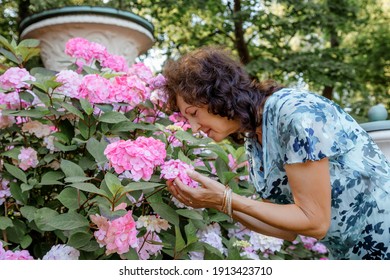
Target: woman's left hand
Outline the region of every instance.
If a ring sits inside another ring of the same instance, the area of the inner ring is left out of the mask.
[[[201,185],[197,188],[193,188],[186,185],[178,178],[167,182],[168,189],[171,194],[177,199],[184,204],[190,207],[197,208],[214,208],[220,210],[221,208],[225,186],[218,182],[195,171],[189,170],[188,169],[187,173],[190,178],[196,181]]]

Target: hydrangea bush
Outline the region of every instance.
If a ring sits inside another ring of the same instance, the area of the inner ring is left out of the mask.
[[[79,37],[69,40],[64,51],[69,55],[69,69],[55,72],[42,68],[25,69],[26,62],[32,57],[39,54],[39,41],[25,40],[18,44],[1,38],[3,62],[0,84],[0,259],[259,259],[326,259],[327,249],[317,240],[300,236],[293,243],[255,233],[232,221],[224,214],[212,209],[192,209],[175,200],[166,189],[166,181],[179,176],[189,187],[198,188],[198,184],[186,175],[185,169],[194,169],[230,185],[236,193],[257,199],[253,186],[248,181],[247,163],[244,149],[228,142],[216,143],[200,134],[194,135],[185,119],[176,113],[168,114],[164,106],[164,93],[161,89],[165,78],[160,74],[156,75],[142,63],[127,65],[123,57],[110,54],[104,46]]]

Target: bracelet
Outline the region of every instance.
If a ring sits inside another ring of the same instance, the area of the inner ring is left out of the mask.
[[[231,218],[232,218],[233,211],[232,206],[232,189],[227,185],[226,184],[223,196],[223,199],[221,207],[221,211],[226,214]]]

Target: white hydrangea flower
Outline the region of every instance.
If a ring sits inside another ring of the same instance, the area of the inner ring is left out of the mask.
[[[252,231],[250,237],[249,241],[252,245],[255,251],[256,250],[261,250],[259,251],[264,252],[268,253],[271,252],[273,253],[280,250],[285,240],[265,235],[259,233],[253,232]]]
[[[43,260],[78,260],[80,253],[78,250],[70,246],[68,246],[64,244],[60,244],[54,246],[47,252],[45,256],[43,256]]]

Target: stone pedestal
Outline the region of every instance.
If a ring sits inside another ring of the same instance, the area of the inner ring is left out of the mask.
[[[68,40],[75,37],[81,37],[93,42],[104,45],[110,53],[124,56],[130,65],[134,63],[135,58],[149,49],[154,44],[153,25],[144,19],[132,13],[111,8],[76,6],[50,10],[34,15],[25,19],[20,25],[21,35],[21,39],[40,39],[41,57],[45,67],[51,70],[59,71],[67,68],[72,59],[64,53],[65,45]]]

